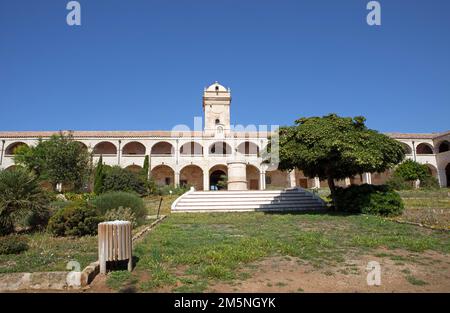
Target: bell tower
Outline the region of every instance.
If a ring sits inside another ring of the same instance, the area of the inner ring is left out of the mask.
[[[203,95],[204,124],[204,130],[209,132],[220,133],[226,132],[230,130],[230,113],[231,93],[229,87],[228,89],[221,85],[217,81],[205,89]]]

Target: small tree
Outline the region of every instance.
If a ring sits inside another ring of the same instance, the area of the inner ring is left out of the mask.
[[[400,164],[395,168],[394,175],[402,178],[407,181],[413,181],[420,180],[422,181],[425,177],[429,176],[428,170],[426,166],[419,163],[415,161],[409,159],[407,160],[406,160]]]
[[[404,157],[404,150],[400,143],[379,132],[366,128],[364,117],[340,117],[335,114],[331,114],[321,117],[300,118],[296,121],[294,126],[279,128],[279,170],[291,170],[295,168],[302,170],[305,175],[311,178],[318,176],[320,179],[327,180],[333,201],[336,189],[335,181],[367,172],[382,172],[392,167],[402,161]]]
[[[95,170],[94,183],[94,193],[97,194],[97,195],[102,193],[103,188],[103,184],[105,175],[103,171],[103,163],[102,156],[101,154]]]

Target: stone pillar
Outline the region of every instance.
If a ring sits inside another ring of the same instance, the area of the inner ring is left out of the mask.
[[[290,171],[289,170],[288,181],[288,186],[291,187],[291,188],[296,186],[296,182],[295,169]]]
[[[204,190],[206,191],[210,190],[209,173],[208,169],[204,169],[203,172],[203,182]]]
[[[231,161],[227,162],[228,170],[228,190],[232,191],[241,190],[247,190],[246,166],[246,165],[245,161],[237,160],[233,160],[235,161]]]
[[[314,188],[320,188],[320,178],[318,177],[314,177]]]
[[[174,177],[174,185],[175,187],[179,187],[180,185],[180,172],[176,171],[175,170]]]
[[[266,186],[265,188],[265,172],[262,170],[260,170],[260,190],[265,190]]]
[[[345,178],[345,186],[350,186],[351,184],[350,178],[346,177],[348,178]]]
[[[363,183],[368,184],[372,184],[371,178],[371,174],[369,173],[363,173],[362,176]]]

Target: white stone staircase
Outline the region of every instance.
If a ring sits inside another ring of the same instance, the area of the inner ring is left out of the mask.
[[[300,188],[291,188],[293,189],[277,190],[249,191],[196,191],[192,189],[181,196],[172,204],[171,211],[174,212],[237,212],[260,211],[270,212],[273,211],[277,212],[284,211],[306,211],[321,210],[325,209],[325,202],[313,193]]]

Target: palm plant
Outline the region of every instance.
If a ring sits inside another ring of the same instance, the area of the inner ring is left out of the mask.
[[[0,235],[5,235],[13,232],[15,223],[16,222],[30,214],[41,214],[47,211],[47,207],[49,203],[49,198],[46,192],[40,186],[35,176],[31,174],[23,168],[17,168],[14,170],[6,170],[0,171]]]

